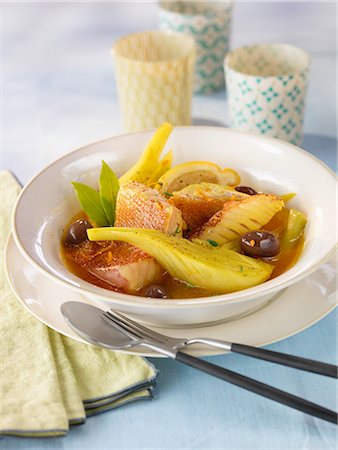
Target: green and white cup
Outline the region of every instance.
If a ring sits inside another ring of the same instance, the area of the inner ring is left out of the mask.
[[[310,57],[304,50],[285,44],[262,44],[240,48],[230,52],[225,58],[224,66],[227,90],[230,126],[237,129],[270,136],[284,140],[296,145],[300,145],[303,137],[302,130],[310,61]]]
[[[196,59],[194,83],[194,92],[198,94],[209,94],[224,87],[224,79],[223,64],[224,58],[229,48],[229,44],[233,4],[233,0],[225,0],[220,2],[200,1],[184,1],[162,0],[160,3],[160,10],[159,14],[160,22],[160,28],[186,34],[194,38],[196,45]]]

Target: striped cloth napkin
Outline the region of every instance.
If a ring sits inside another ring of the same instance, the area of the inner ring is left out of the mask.
[[[0,208],[1,237],[0,308],[0,334],[1,338],[0,355],[0,385],[1,393],[0,416],[0,435],[35,437],[57,436],[66,434],[70,425],[84,423],[87,417],[112,409],[136,400],[152,398],[152,389],[155,383],[157,372],[151,364],[141,357],[115,352],[86,345],[63,336],[41,323],[22,307],[11,290],[5,276],[4,263],[5,243],[10,231],[10,218],[15,200],[20,190],[20,186],[9,172],[0,172],[1,203]]]

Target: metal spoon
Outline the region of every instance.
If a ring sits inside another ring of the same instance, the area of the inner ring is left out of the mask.
[[[73,302],[66,302],[61,305],[61,311],[68,325],[83,339],[95,345],[115,350],[125,350],[139,348],[145,348],[157,351],[162,353],[169,357],[175,358],[175,351],[168,345],[154,344],[143,339],[139,339],[131,334],[126,332],[120,327],[111,325],[106,321],[102,315],[104,311],[94,306],[85,303],[71,301]]]

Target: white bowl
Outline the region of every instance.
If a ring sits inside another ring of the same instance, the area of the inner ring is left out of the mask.
[[[336,203],[337,179],[334,173],[321,162],[305,151],[282,141],[222,128],[204,127],[179,127],[174,129],[165,148],[174,150],[175,164],[193,160],[208,160],[238,170],[242,179],[241,184],[254,186],[258,190],[280,194],[296,191],[297,195],[289,204],[303,211],[308,217],[304,250],[298,262],[283,274],[258,286],[235,293],[203,298],[166,300],[148,299],[110,291],[95,286],[79,278],[67,270],[60,257],[60,240],[66,223],[80,209],[70,182],[74,180],[96,186],[102,158],[119,174],[123,174],[137,159],[154,131],[146,131],[113,137],[87,146],[68,154],[51,164],[30,181],[22,191],[17,201],[13,217],[13,235],[20,250],[31,263],[49,277],[81,293],[92,301],[132,315],[142,321],[162,326],[191,326],[217,322],[245,314],[262,306],[288,286],[309,275],[328,259],[337,246],[336,221]]]

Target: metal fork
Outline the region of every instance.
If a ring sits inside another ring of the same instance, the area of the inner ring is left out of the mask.
[[[110,310],[102,313],[102,317],[122,328],[127,333],[132,337],[135,336],[140,339],[149,339],[160,344],[168,345],[177,351],[193,344],[202,344],[224,350],[233,352],[287,366],[306,371],[334,378],[338,378],[338,373],[337,366],[304,358],[272,351],[236,343],[220,340],[199,337],[191,338],[174,338],[154,331],[115,311]]]
[[[142,325],[115,311],[110,310],[102,313],[102,317],[109,322],[114,322],[114,324],[123,329],[124,332],[130,337],[136,337],[140,339],[149,339],[160,344],[168,345],[170,347],[174,349],[179,349],[184,347],[187,345],[188,339],[175,338],[162,334],[156,332]]]
[[[173,338],[154,331],[119,313],[111,311],[102,312],[101,317],[113,326],[123,332],[132,339],[147,343],[146,347],[150,348],[178,361],[235,385],[262,396],[283,404],[331,423],[337,424],[338,416],[336,412],[266,384],[213,364],[185,353],[180,350],[191,344],[202,343],[227,350],[234,351],[258,358],[336,378],[338,371],[337,366],[266,350],[234,343],[204,338],[183,339]]]
[[[337,423],[337,413],[326,408],[237,373],[190,355],[179,350],[190,344],[199,342],[212,344],[218,347],[233,350],[239,345],[241,352],[259,358],[267,359],[280,363],[285,364],[285,359],[292,359],[288,364],[306,370],[316,371],[329,376],[337,376],[337,367],[326,364],[246,346],[232,343],[200,338],[190,339],[179,339],[166,336],[160,333],[155,332],[120,314],[112,311],[104,311],[90,304],[79,302],[70,301],[62,304],[61,311],[67,322],[83,339],[102,347],[115,350],[150,349],[175,360],[242,388],[332,423]]]
[[[149,338],[161,344],[169,344],[174,350],[179,350],[193,344],[202,344],[229,351],[233,351],[231,343],[223,340],[219,340],[199,337],[191,338],[174,338],[154,331],[115,311],[109,310],[101,315],[109,321],[113,321],[118,326],[122,327],[126,333],[130,333],[131,336],[136,336],[141,339],[144,338]]]

